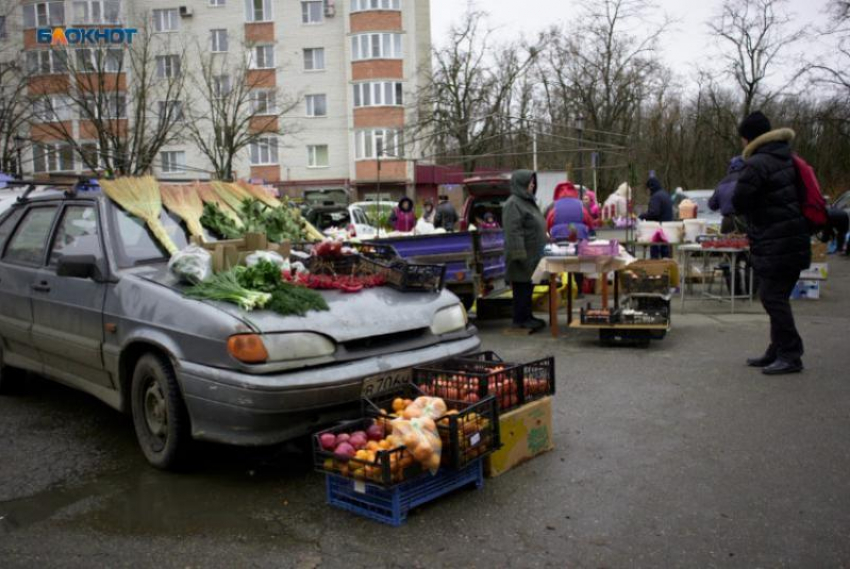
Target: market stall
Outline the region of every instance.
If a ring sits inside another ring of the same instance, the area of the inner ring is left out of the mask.
[[[571,290],[575,274],[601,275],[601,307],[595,308],[591,305],[581,308],[579,320],[574,319],[572,294],[567,295],[567,324],[570,329],[585,329],[598,330],[601,341],[633,340],[644,345],[650,338],[662,339],[670,327],[670,279],[668,274],[662,282],[659,275],[651,274],[644,268],[637,268],[625,279],[622,271],[635,265],[635,260],[618,246],[617,241],[581,243],[575,246],[549,247],[550,254],[543,258],[534,279],[548,278],[550,292],[549,299],[550,334],[556,339],[559,334],[558,313],[559,309],[558,278],[560,274],[567,274],[567,290]],[[609,292],[608,276],[614,273],[613,296]],[[622,285],[629,287],[627,296],[621,297]],[[650,289],[654,282],[660,282],[657,289]],[[660,299],[657,303],[648,300],[656,297]],[[670,270],[665,264],[664,271]]]
[[[748,263],[749,278],[745,280],[746,294],[738,294],[738,265],[741,258],[749,255],[749,243],[745,236],[726,236],[701,239],[700,243],[686,244],[678,248],[683,268],[680,286],[681,309],[684,314],[686,301],[703,300],[712,300],[729,303],[731,314],[735,313],[736,300],[748,300],[751,304],[753,300],[754,276],[752,266]],[[719,266],[716,262],[717,259],[728,268],[729,276],[728,289],[722,281],[718,290],[713,290],[714,278]],[[698,294],[694,294],[694,278],[692,274],[694,266],[700,266],[701,289]]]

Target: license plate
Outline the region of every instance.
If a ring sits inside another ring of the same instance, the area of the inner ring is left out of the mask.
[[[371,397],[400,385],[411,382],[412,376],[411,369],[404,369],[368,377],[364,380],[362,390],[362,397]]]

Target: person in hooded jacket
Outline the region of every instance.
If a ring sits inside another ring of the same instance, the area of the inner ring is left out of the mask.
[[[722,214],[721,233],[725,234],[734,233],[744,233],[746,229],[746,221],[743,217],[736,214],[732,200],[738,180],[745,164],[744,159],[740,156],[735,156],[730,162],[726,175],[717,186],[708,203],[709,207],[712,211],[718,211]]]
[[[393,209],[389,219],[389,222],[397,232],[408,232],[412,231],[416,225],[416,219],[413,201],[407,197],[403,197],[398,203],[397,207]]]
[[[511,176],[511,195],[504,205],[502,213],[505,241],[506,266],[507,270],[506,278],[511,284],[513,292],[513,321],[515,327],[536,330],[545,326],[545,321],[533,317],[532,310],[533,283],[532,276],[543,256],[543,251],[548,241],[546,231],[546,221],[536,202],[537,181],[536,174],[529,170],[517,170]]]
[[[646,186],[650,193],[650,197],[647,211],[640,216],[641,220],[660,222],[660,223],[673,221],[673,207],[671,198],[669,194],[663,187],[660,181],[655,176],[650,176],[647,181]],[[671,256],[670,247],[662,245],[660,246],[651,246],[650,251],[651,259],[668,258]]]
[[[800,372],[803,368],[802,360],[804,344],[796,328],[789,298],[802,271],[809,267],[811,262],[811,242],[808,223],[802,212],[801,197],[797,172],[792,159],[791,142],[796,134],[790,129],[784,128],[773,130],[769,120],[763,113],[757,111],[744,118],[738,129],[744,145],[743,157],[745,162],[735,189],[732,201],[736,213],[746,216],[748,223],[747,232],[750,242],[752,264],[759,281],[759,297],[770,319],[770,343],[763,356],[747,360],[748,365],[762,368],[763,374],[774,375]]]
[[[708,203],[709,207],[712,211],[720,211],[722,215],[721,234],[741,234],[746,232],[746,221],[744,217],[736,214],[732,201],[737,183],[745,164],[742,156],[735,156],[730,162],[726,175],[717,186]],[[741,253],[735,256],[736,279],[735,294],[740,296],[744,295],[749,288],[749,280],[750,276],[748,254]],[[732,291],[731,278],[731,267],[727,264],[721,265],[728,290]]]

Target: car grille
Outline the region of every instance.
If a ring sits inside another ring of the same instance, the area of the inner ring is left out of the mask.
[[[418,329],[359,339],[343,343],[345,350],[350,353],[379,351],[387,347],[412,342],[419,340],[430,331],[426,328]]]

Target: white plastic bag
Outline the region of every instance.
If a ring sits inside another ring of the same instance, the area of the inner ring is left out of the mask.
[[[284,265],[284,258],[279,254],[272,251],[255,251],[246,257],[245,262],[247,267],[251,267],[264,260],[274,264],[279,268]]]
[[[201,282],[212,276],[213,272],[212,267],[212,257],[210,253],[203,248],[197,245],[190,245],[185,248],[173,254],[168,265],[169,270],[174,274],[183,282],[194,284]]]

